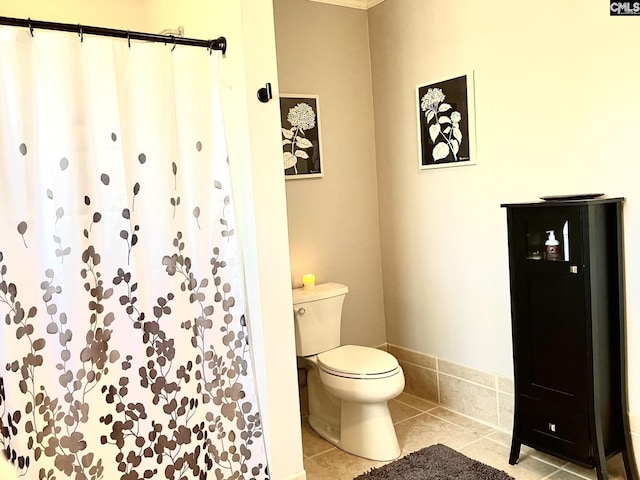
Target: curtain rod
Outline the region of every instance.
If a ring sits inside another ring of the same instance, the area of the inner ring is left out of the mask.
[[[140,40],[154,42],[161,42],[167,44],[174,44],[202,47],[226,53],[227,43],[226,38],[222,36],[212,40],[204,40],[187,38],[148,33],[81,25],[42,21],[27,19],[23,19],[0,16],[0,25],[16,26],[28,28],[33,36],[34,29],[53,30],[69,32],[76,32],[82,38],[84,34],[124,38],[131,40]]]

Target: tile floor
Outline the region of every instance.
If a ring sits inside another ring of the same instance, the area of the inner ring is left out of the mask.
[[[517,480],[573,480],[596,479],[595,471],[589,470],[523,446],[518,464],[514,466],[508,464],[510,435],[474,421],[417,397],[404,393],[389,403],[390,410],[396,429],[403,456],[427,446],[437,443],[442,443],[464,454],[508,473]],[[372,461],[348,454],[330,444],[313,432],[305,420],[302,428],[304,463],[308,480],[347,480],[384,463]],[[617,455],[610,460],[608,465],[610,480],[624,480],[625,476],[621,456]]]

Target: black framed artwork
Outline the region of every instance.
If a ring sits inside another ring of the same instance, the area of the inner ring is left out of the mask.
[[[324,176],[321,153],[320,122],[319,113],[319,99],[317,95],[286,94],[280,96],[282,145],[283,153],[283,166],[286,179],[296,179],[320,177]]]
[[[473,72],[439,81],[416,85],[417,115],[419,154],[419,169],[472,165],[476,163],[475,144],[475,116],[474,85]]]

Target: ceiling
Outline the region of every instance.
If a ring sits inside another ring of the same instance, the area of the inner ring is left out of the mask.
[[[365,10],[374,6],[380,3],[385,0],[309,0],[317,2],[329,4]]]

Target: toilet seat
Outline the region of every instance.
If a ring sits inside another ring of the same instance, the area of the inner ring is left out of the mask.
[[[327,374],[346,378],[359,379],[373,379],[389,377],[395,375],[400,371],[400,367],[396,358],[390,354],[376,348],[353,345],[345,345],[327,351],[317,355],[318,367]]]

